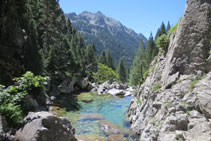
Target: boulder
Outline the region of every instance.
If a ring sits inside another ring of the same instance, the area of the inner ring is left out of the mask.
[[[113,89],[108,90],[108,92],[106,92],[114,96],[119,95],[125,95],[126,93],[126,91],[118,89],[113,88]]]
[[[110,83],[111,82],[107,81],[105,82],[100,85],[99,86],[97,92],[98,90],[98,94],[107,94],[107,93],[110,88]]]
[[[80,80],[78,84],[80,89],[84,90],[87,89],[87,88],[90,90],[93,88],[91,84],[88,79],[89,78],[84,78]],[[88,88],[88,87],[89,87],[90,88]]]
[[[80,141],[106,141],[106,139],[104,137],[95,135],[86,135],[80,134],[82,135],[76,135],[77,140]]]
[[[32,112],[28,114],[28,115],[24,120],[22,123],[22,127],[16,132],[14,141],[49,141],[53,140],[64,141],[76,141],[75,137],[74,136],[74,129],[69,121],[65,118],[59,118],[48,112],[38,112],[34,113]]]
[[[92,93],[82,93],[77,96],[78,100],[82,101],[83,102],[88,103],[93,101],[93,97],[94,98]]]
[[[108,141],[127,141],[127,137],[126,139],[123,135],[111,135],[109,136],[108,137]]]
[[[92,113],[88,113],[90,114],[80,114],[79,119],[80,120],[103,120],[104,118],[104,116],[100,114]]]
[[[66,94],[68,94],[75,91],[74,86],[76,83],[75,81],[70,81],[69,79],[65,79],[58,87],[60,92]]]
[[[210,104],[211,98],[211,71],[203,80],[199,81],[199,83],[195,85],[195,90],[194,88],[193,93],[197,96],[198,100],[197,102],[200,108],[200,109],[207,118],[211,118],[211,102]]]
[[[39,104],[38,104],[36,99],[34,99],[29,95],[27,95],[24,100],[24,109],[27,111],[35,111],[39,109]]]
[[[5,117],[0,115],[0,133],[3,132],[5,132],[7,125],[7,123]]]
[[[108,136],[114,134],[119,134],[124,135],[128,134],[125,130],[114,124],[108,121],[104,120],[100,120],[99,123],[100,129]]]

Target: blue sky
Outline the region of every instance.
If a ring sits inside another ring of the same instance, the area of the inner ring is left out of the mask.
[[[180,19],[180,18],[183,14],[185,8],[186,0],[60,0],[60,5],[64,12],[67,13],[74,12],[78,14],[86,10],[95,13],[98,11],[100,11],[104,14],[109,17],[111,17],[119,21],[124,25],[134,30],[135,32],[144,34],[147,38],[149,37],[151,30],[154,36],[158,28],[162,24],[162,20],[166,25],[169,20],[172,26],[173,25]]]

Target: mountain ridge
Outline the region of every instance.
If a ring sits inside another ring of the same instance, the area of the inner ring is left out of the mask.
[[[130,66],[132,63],[136,50],[138,47],[141,40],[145,40],[144,41],[146,45],[147,40],[145,36],[140,33],[139,34],[137,33],[133,30],[124,26],[121,22],[109,17],[108,17],[101,12],[99,11],[95,13],[87,12],[89,11],[85,11],[77,15],[76,13],[70,13],[65,15],[71,20],[73,27],[75,27],[81,34],[85,40],[86,45],[87,44],[95,44],[98,55],[99,54],[104,50],[108,50],[110,49],[115,62],[115,64],[117,64],[119,59],[122,57],[126,65],[126,66]]]

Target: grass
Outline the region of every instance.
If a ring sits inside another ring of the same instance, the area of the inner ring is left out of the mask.
[[[154,92],[160,89],[161,88],[161,84],[159,83],[157,84],[155,84],[152,90]]]

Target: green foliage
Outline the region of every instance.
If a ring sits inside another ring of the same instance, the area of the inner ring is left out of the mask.
[[[123,59],[120,59],[118,67],[117,72],[119,79],[122,83],[125,83],[126,81],[126,68],[125,70]]]
[[[169,35],[175,32],[176,32],[178,25],[178,23],[175,23],[177,24],[173,26],[168,32]]]
[[[107,57],[107,66],[113,69],[114,70],[115,70],[114,61],[113,63],[113,58],[112,58],[110,50],[108,50]]]
[[[154,92],[160,89],[161,88],[161,84],[157,83],[159,84],[155,84],[153,87],[152,91]]]
[[[167,53],[170,40],[171,39],[167,36],[169,35],[163,34],[161,36],[157,38],[155,42],[156,46],[156,47],[161,48],[166,52],[164,53]]]
[[[144,75],[144,73],[147,69],[146,51],[145,48],[143,41],[141,41],[140,45],[136,53],[136,56],[135,56],[131,70],[129,82],[130,84],[136,86],[142,82],[143,82],[144,78],[143,73]]]
[[[107,59],[105,51],[103,50],[101,55],[99,59],[99,63],[106,65],[107,65]]]
[[[46,82],[48,78],[46,77],[38,76],[34,76],[34,74],[30,72],[26,72],[23,76],[16,78],[14,78],[14,85],[6,87],[2,85],[0,85],[0,94],[1,92],[0,99],[0,104],[1,102],[0,109],[0,114],[6,117],[7,120],[10,126],[12,126],[20,122],[23,117],[23,112],[21,108],[21,104],[23,101],[26,95],[30,94],[34,94],[32,92],[34,88],[43,88],[44,83]]]
[[[93,77],[95,82],[100,83],[102,83],[108,80],[113,81],[117,79],[117,75],[112,68],[110,68],[103,64],[99,63],[98,66],[98,71],[95,73],[93,73]]]

